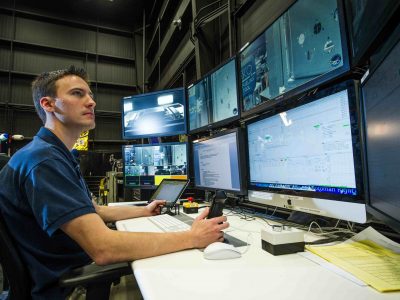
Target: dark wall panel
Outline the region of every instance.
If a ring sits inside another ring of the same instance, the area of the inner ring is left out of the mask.
[[[133,35],[130,37],[121,36],[105,33],[99,32],[98,37],[98,53],[108,55],[127,58],[134,58],[134,48]]]
[[[2,133],[6,131],[6,118],[5,114],[6,114],[5,110],[2,108],[0,108],[0,133]]]
[[[0,13],[0,37],[3,38],[8,39],[12,39],[13,37],[13,19],[11,15]]]
[[[13,103],[29,105],[33,105],[32,95],[31,90],[31,85],[32,79],[24,78],[14,78],[12,79],[11,98],[13,102]]]
[[[8,96],[9,91],[8,89],[9,81],[8,76],[5,74],[0,74],[0,102],[4,102],[2,103],[8,102],[9,98],[8,100],[9,94]],[[3,109],[1,108],[0,108],[1,111]]]
[[[69,26],[55,24],[19,17],[16,22],[16,40],[20,40],[25,42],[50,46],[55,47],[94,53],[96,50],[96,32],[90,30],[77,28]]]
[[[115,111],[121,111],[120,100],[121,102],[122,97],[128,96],[133,94],[134,93],[123,89],[117,90],[110,88],[98,88],[98,91],[96,95],[96,109],[100,110]]]
[[[92,61],[86,61],[83,66],[85,69],[89,77],[89,79],[92,83],[93,82],[97,80],[96,71],[96,62],[91,60]]]
[[[5,45],[0,44],[0,69],[7,70],[9,69],[10,57],[10,48],[9,46],[4,44]]]
[[[96,126],[94,134],[96,140],[121,140],[121,120],[118,118],[114,118],[96,117]]]
[[[62,69],[67,67],[72,64],[80,67],[84,67],[84,59],[73,56],[63,55],[58,54],[48,51],[39,51],[31,52],[24,49],[16,49],[14,55],[14,70],[21,72],[33,73],[36,74],[41,73],[45,71]]]
[[[37,132],[42,125],[43,125],[40,119],[35,112],[14,111],[13,128],[13,134],[21,134],[25,136],[26,137],[33,137]]]
[[[124,63],[117,64],[106,61],[101,61],[98,65],[98,76],[97,80],[102,82],[119,83],[135,86],[136,84],[136,73],[133,67]]]

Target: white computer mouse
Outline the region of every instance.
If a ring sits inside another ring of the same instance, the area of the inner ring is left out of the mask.
[[[203,252],[204,258],[212,260],[230,259],[237,258],[241,257],[241,252],[233,246],[232,245],[220,242],[214,242],[206,247]]]

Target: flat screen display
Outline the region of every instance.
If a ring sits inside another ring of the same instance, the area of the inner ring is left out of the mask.
[[[122,121],[123,139],[135,139],[147,137],[153,137],[177,135],[186,133],[185,108],[185,94],[183,88],[180,88],[126,97],[122,98]]]
[[[348,0],[345,1],[346,11],[348,16],[349,32],[353,59],[353,63],[360,66],[364,65],[371,54],[381,46],[382,42],[382,36],[384,36],[391,32],[393,25],[396,26],[399,22],[394,20],[396,15],[398,15],[400,11],[400,2],[397,0],[389,0],[381,1],[378,6],[375,0]]]
[[[329,199],[356,198],[360,196],[361,160],[359,149],[357,114],[354,107],[355,103],[347,88],[324,96],[313,101],[272,116],[265,117],[247,125],[248,139],[248,154],[250,187],[260,190],[265,189],[278,192],[285,191],[300,191],[320,197],[324,195]]]
[[[154,187],[160,184],[163,179],[187,179],[187,143],[164,143],[166,144],[150,145],[124,145],[123,148],[124,170],[124,185],[127,187]]]
[[[236,63],[235,59],[232,59],[227,62],[188,88],[189,122],[189,130],[192,132],[205,127],[211,124],[215,124],[220,123],[225,120],[229,120],[239,117],[237,85]]]
[[[325,82],[342,73],[348,69],[348,57],[344,31],[344,22],[340,8],[336,0],[319,1],[307,0],[298,0],[260,35],[243,49],[239,52],[242,107],[243,114],[258,107],[260,109],[274,105],[280,100]]]
[[[400,157],[399,153],[400,145],[400,75],[399,71],[400,61],[400,37],[398,30],[396,35],[389,40],[394,45],[388,49],[383,58],[373,73],[367,79],[362,85],[365,131],[366,169],[368,182],[367,197],[368,211],[394,229],[400,232],[400,197],[399,193],[400,181]]]
[[[243,173],[242,175],[243,170],[241,162],[241,154],[239,146],[240,130],[231,130],[226,133],[196,141],[193,142],[193,156],[194,182],[196,187],[212,190],[225,190],[239,193],[243,191]]]

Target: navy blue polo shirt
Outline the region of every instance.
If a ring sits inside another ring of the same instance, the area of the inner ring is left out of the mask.
[[[8,163],[0,173],[0,210],[10,231],[14,238],[33,279],[32,299],[64,299],[69,290],[58,288],[58,279],[63,272],[88,263],[92,261],[79,245],[61,230],[60,226],[73,219],[82,215],[95,212],[89,192],[80,172],[78,163],[72,154],[56,135],[46,128],[42,127],[30,143],[15,153]]]

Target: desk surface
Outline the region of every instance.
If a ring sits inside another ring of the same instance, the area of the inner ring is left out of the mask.
[[[329,270],[298,254],[274,256],[261,249],[260,229],[266,224],[260,220],[246,221],[237,216],[228,216],[228,220],[231,226],[225,231],[233,236],[249,242],[250,246],[239,247],[242,251],[246,251],[241,258],[229,260],[205,260],[200,250],[195,249],[135,261],[131,264],[144,299],[203,299],[266,299],[270,298],[275,300],[282,299],[361,299],[365,300],[390,299],[400,299],[400,292],[390,293],[380,293],[368,286],[361,286]],[[117,229],[123,231],[141,231],[156,232],[160,230],[146,218],[138,218],[117,222]]]

